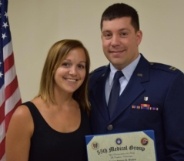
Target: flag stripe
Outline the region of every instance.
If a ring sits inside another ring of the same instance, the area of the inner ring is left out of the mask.
[[[3,103],[0,109],[0,125],[2,123],[5,117],[4,115],[5,113],[4,105]]]
[[[3,54],[4,60],[6,60],[8,56],[9,57],[13,52],[13,50],[11,40],[10,40],[8,44],[6,44],[3,48]]]
[[[17,95],[20,95],[18,87],[14,93],[12,93],[12,96],[6,100],[5,107],[6,107],[5,110],[5,115],[6,115],[16,106],[17,102],[21,101],[20,100],[20,97]]]
[[[0,125],[0,143],[4,141],[3,140],[5,136],[5,119]],[[1,145],[0,147],[1,149]]]
[[[16,76],[15,70],[15,66],[13,66],[7,70],[5,74],[5,84],[4,82],[5,86],[6,86],[10,84]]]
[[[4,102],[5,97],[4,94],[4,84],[0,89],[0,108]],[[0,121],[0,123],[1,123],[1,122]]]
[[[7,100],[9,97],[11,97],[13,91],[14,93],[17,88],[18,84],[17,77],[15,77],[13,81],[7,86],[5,90],[6,96],[5,96]]]
[[[4,72],[7,72],[11,66],[12,67],[14,65],[14,61],[13,52],[8,58],[4,60]]]

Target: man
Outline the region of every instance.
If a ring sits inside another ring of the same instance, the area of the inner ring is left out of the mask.
[[[91,105],[91,120],[92,130],[94,134],[104,134],[135,131],[148,130],[154,130],[156,146],[156,152],[158,161],[184,161],[184,74],[176,68],[166,65],[158,63],[151,63],[146,60],[143,55],[139,53],[138,47],[141,42],[142,37],[142,33],[139,27],[139,18],[135,9],[128,5],[122,3],[118,3],[110,6],[103,12],[101,20],[101,35],[103,50],[106,57],[109,60],[110,64],[99,68],[92,72],[90,76],[89,90],[89,94]],[[113,85],[113,78],[117,70],[122,71],[123,75],[119,78],[120,86],[119,98],[114,104],[113,110],[111,112],[110,105],[111,89]]]

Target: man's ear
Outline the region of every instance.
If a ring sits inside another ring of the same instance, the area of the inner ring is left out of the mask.
[[[140,30],[136,32],[137,40],[137,45],[139,45],[141,43],[143,34],[141,30]]]

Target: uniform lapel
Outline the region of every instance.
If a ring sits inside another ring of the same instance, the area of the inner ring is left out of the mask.
[[[109,115],[107,107],[107,105],[105,97],[105,83],[107,78],[109,74],[109,67],[107,67],[102,73],[98,79],[94,87],[92,87],[93,97],[94,98],[93,101],[94,101],[96,106],[95,109],[99,111],[104,119],[109,120]]]
[[[132,107],[131,106],[138,96],[142,94],[144,91],[145,90],[143,84],[144,83],[148,81],[149,81],[149,63],[142,55],[141,58],[131,78],[124,91],[121,95],[118,101],[118,103],[116,107],[116,111],[112,117],[112,121],[114,119],[124,112],[128,107]]]

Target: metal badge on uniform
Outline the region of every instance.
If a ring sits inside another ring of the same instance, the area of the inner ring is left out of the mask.
[[[137,76],[142,77],[144,75],[141,73],[137,73]]]
[[[144,101],[148,101],[148,97],[146,95],[144,98]]]

